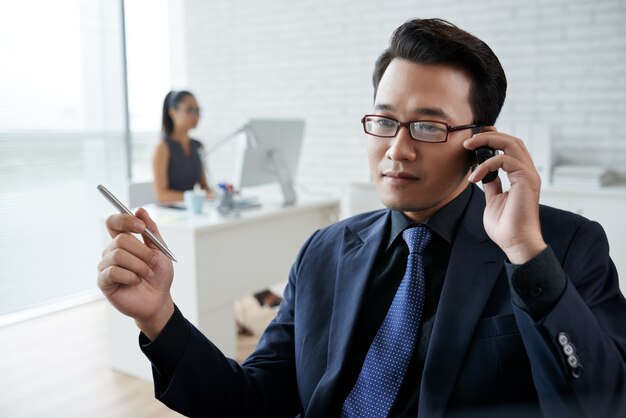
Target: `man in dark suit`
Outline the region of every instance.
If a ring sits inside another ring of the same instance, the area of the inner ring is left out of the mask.
[[[375,99],[373,113],[363,118],[370,167],[380,197],[388,209],[355,216],[314,233],[302,248],[293,265],[279,312],[263,335],[256,350],[241,366],[226,357],[177,310],[169,292],[173,276],[172,263],[148,241],[145,245],[129,233],[158,229],[143,209],[136,217],[115,214],[106,221],[113,239],[99,266],[98,286],[117,309],[134,318],[141,331],[140,345],[153,364],[156,397],[172,408],[190,416],[264,416],[268,417],[387,416],[519,416],[528,417],[626,416],[626,301],[619,290],[617,273],[609,256],[607,239],[600,225],[574,214],[539,205],[540,179],[522,140],[497,132],[493,126],[505,99],[506,78],[497,58],[485,43],[441,19],[411,20],[397,29],[388,48],[377,61],[374,73]],[[506,173],[512,187],[505,193],[499,179],[484,183],[484,193],[475,184],[499,169]],[[501,152],[472,169],[476,149],[485,146]]]

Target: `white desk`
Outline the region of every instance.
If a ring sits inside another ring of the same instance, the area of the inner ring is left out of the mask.
[[[190,215],[185,211],[161,208],[153,205],[145,207],[156,222],[165,241],[179,261],[174,264],[174,279],[172,290],[174,301],[186,317],[196,326],[230,358],[236,355],[236,330],[233,304],[236,298],[264,289],[270,285],[287,279],[291,265],[304,241],[316,230],[338,220],[340,207],[338,200],[320,199],[310,200],[300,199],[296,206],[282,207],[276,203],[265,203],[262,207],[241,211],[239,216],[220,216],[214,208],[206,207],[202,215]],[[149,362],[140,351],[137,342],[138,331],[133,321],[110,307],[111,367],[123,372],[151,380],[151,372]]]

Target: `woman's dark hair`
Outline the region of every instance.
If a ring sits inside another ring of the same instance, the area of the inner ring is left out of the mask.
[[[507,84],[506,77],[498,58],[487,44],[474,36],[443,19],[415,19],[406,22],[395,30],[390,41],[390,45],[377,60],[373,74],[374,98],[381,79],[390,62],[397,57],[414,63],[425,64],[438,64],[449,65],[466,72],[471,80],[469,103],[475,117],[472,123],[482,126],[494,125],[504,103]]]
[[[174,124],[172,119],[169,113],[169,109],[176,108],[185,97],[189,96],[193,97],[193,94],[188,91],[182,90],[176,91],[172,90],[165,97],[163,105],[162,122],[162,130],[165,135],[169,135],[173,132],[174,128]]]

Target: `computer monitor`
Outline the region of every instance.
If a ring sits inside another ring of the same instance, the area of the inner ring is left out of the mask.
[[[296,203],[296,195],[293,185],[296,176],[305,124],[304,120],[295,119],[289,120],[267,119],[251,119],[242,129],[246,139],[244,148],[237,160],[238,165],[236,172],[239,176],[237,184],[239,188],[277,182],[281,185],[285,205]]]

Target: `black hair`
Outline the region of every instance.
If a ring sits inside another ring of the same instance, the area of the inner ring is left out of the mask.
[[[182,90],[177,91],[173,90],[166,94],[163,104],[162,121],[162,131],[164,135],[169,135],[173,132],[174,128],[174,123],[169,113],[170,108],[176,108],[185,97],[189,96],[193,97],[193,94],[188,91]]]
[[[414,19],[406,22],[394,31],[389,46],[377,59],[373,74],[374,98],[381,79],[390,62],[395,58],[401,58],[413,63],[449,65],[466,72],[471,81],[469,103],[473,113],[473,123],[482,126],[494,125],[503,105],[506,95],[507,81],[504,71],[496,55],[486,43],[474,36],[443,19]]]

